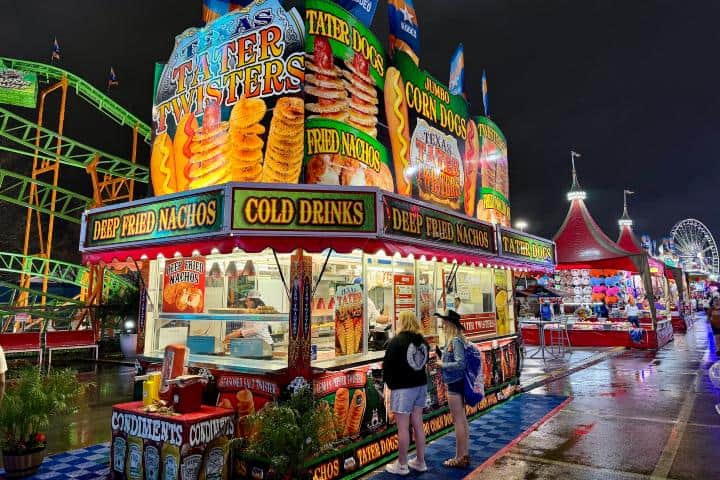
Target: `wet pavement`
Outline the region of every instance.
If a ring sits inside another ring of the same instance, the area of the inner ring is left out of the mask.
[[[77,414],[65,417],[54,418],[48,433],[48,453],[62,452],[109,441],[111,436],[110,425],[112,406],[117,403],[131,401],[133,394],[135,367],[90,362],[79,363],[75,362],[69,365],[57,365],[71,367],[78,370],[80,379],[84,383],[89,384],[86,396],[86,400]]]
[[[720,401],[720,391],[709,381],[708,368],[717,358],[706,321],[702,317],[686,335],[675,335],[673,342],[658,352],[628,351],[532,390],[532,394],[555,394],[572,396],[573,400],[562,410],[491,465],[467,478],[478,479],[635,479],[652,478],[691,479],[720,479],[720,462],[716,459],[720,443],[720,417],[715,410],[715,404]]]

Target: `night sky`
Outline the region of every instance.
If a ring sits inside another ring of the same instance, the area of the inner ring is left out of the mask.
[[[481,113],[481,69],[488,69],[490,115],[508,138],[513,220],[525,219],[532,233],[552,237],[568,211],[565,196],[570,184],[570,149],[582,153],[577,165],[590,210],[608,235],[615,240],[624,187],[635,191],[630,210],[637,234],[648,233],[656,238],[665,236],[676,221],[691,216],[705,222],[715,234],[720,233],[717,145],[720,128],[720,68],[714,54],[720,44],[720,2],[701,0],[688,3],[670,1],[470,0],[435,1],[415,0],[422,37],[421,65],[440,79],[447,80],[449,59],[459,41],[465,44],[466,84],[473,112]],[[150,122],[154,62],[168,59],[175,34],[200,22],[201,0],[66,1],[6,0],[2,7],[0,55],[49,62],[53,37],[57,35],[62,51],[62,66],[105,90],[110,65],[114,65],[121,85],[110,94],[133,113]],[[130,133],[71,96],[65,134],[106,151],[129,157]],[[64,184],[90,192],[88,176],[65,168]],[[375,22],[376,30],[384,40],[387,31],[385,2],[381,2]],[[141,162],[148,163],[147,148],[141,150]]]

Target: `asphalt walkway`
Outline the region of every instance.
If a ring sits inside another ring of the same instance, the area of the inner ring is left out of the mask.
[[[714,407],[720,400],[720,391],[709,381],[708,368],[718,360],[706,320],[702,318],[684,335],[676,335],[673,342],[658,352],[629,350],[532,390],[531,394],[573,396],[573,401],[493,463],[466,478],[477,479],[596,479],[600,480],[641,479],[720,479],[720,467],[716,454],[720,443],[720,417]]]

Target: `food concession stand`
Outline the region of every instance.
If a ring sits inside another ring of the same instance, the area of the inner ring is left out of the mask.
[[[514,394],[518,381],[519,354],[512,304],[512,272],[553,268],[554,244],[524,234],[372,188],[339,189],[314,185],[258,185],[233,183],[92,210],[84,214],[82,251],[86,262],[110,264],[117,260],[143,261],[147,295],[144,318],[139,318],[140,360],[148,370],[159,370],[167,344],[186,344],[190,349],[188,368],[212,377],[217,389],[216,405],[243,417],[273,400],[298,375],[312,381],[316,395],[326,398],[332,406],[341,397],[355,406],[357,423],[347,431],[347,447],[316,467],[322,470],[342,456],[342,473],[361,469],[385,455],[368,454],[371,442],[385,446],[394,429],[388,427],[384,405],[381,369],[385,341],[394,334],[396,314],[405,309],[415,311],[431,344],[445,344],[433,312],[453,308],[454,297],[460,297],[469,313],[461,316],[468,337],[479,345],[485,356],[486,399],[471,411],[471,415]],[[431,435],[451,426],[444,387],[431,361],[427,428]],[[248,293],[263,300],[264,306],[245,306],[237,298],[248,298]],[[185,291],[170,298],[174,284]],[[119,418],[127,418],[127,406],[123,406]],[[230,339],[233,331],[244,335]]]
[[[381,363],[387,341],[394,335],[399,312],[414,310],[431,345],[444,345],[445,339],[434,313],[458,308],[468,337],[482,349],[486,396],[480,404],[467,410],[470,417],[515,393],[519,376],[519,344],[513,309],[513,271],[553,271],[556,247],[551,241],[506,228],[510,221],[507,143],[497,125],[486,117],[471,115],[465,98],[422,69],[407,32],[418,32],[413,6],[390,3],[392,62],[369,27],[373,14],[349,5],[350,11],[328,0],[305,0],[305,12],[285,8],[276,0],[262,0],[178,36],[172,54],[157,79],[153,110],[153,144],[150,167],[155,197],[85,212],[80,246],[85,264],[137,263],[144,283],[138,326],[139,362],[147,373],[164,367],[164,379],[188,351],[186,369],[207,379],[205,415],[168,417],[189,433],[175,433],[157,413],[141,414],[140,405],[116,406],[113,427],[113,476],[142,479],[148,450],[160,453],[161,472],[178,468],[188,480],[212,467],[215,475],[229,436],[249,437],[242,419],[278,398],[300,378],[308,382],[341,427],[329,450],[309,464],[314,479],[358,477],[395,453],[397,435],[385,407]],[[428,401],[425,422],[429,437],[453,428],[440,373],[432,358],[428,368]],[[233,473],[236,477],[269,478],[268,463],[243,459]],[[224,422],[216,408],[239,418],[233,425]]]

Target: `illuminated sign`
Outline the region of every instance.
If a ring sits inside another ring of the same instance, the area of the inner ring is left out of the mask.
[[[154,194],[161,195],[231,182],[298,183],[303,159],[303,132],[304,122],[302,93],[304,74],[302,15],[294,8],[287,10],[276,0],[257,0],[210,23],[202,29],[190,28],[175,38],[175,46],[159,77],[153,103],[153,141],[150,168]]]
[[[510,222],[509,187],[508,156],[506,139],[496,124],[486,117],[476,117],[477,133],[479,141],[479,165],[481,189],[481,197],[477,205],[477,217],[503,226],[508,226]]]
[[[555,245],[553,242],[519,232],[515,231],[511,231],[503,228],[499,228],[500,240],[500,253],[502,256],[515,258],[538,263],[542,263],[549,266],[556,264],[555,251]]]
[[[376,234],[375,192],[359,191],[285,190],[261,190],[233,188],[233,205],[232,226],[233,230],[324,232],[345,232],[353,234]]]
[[[374,186],[387,191],[394,191],[394,183],[387,149],[378,139],[378,127],[384,124],[383,109],[379,108],[386,74],[385,53],[380,41],[363,22],[334,2],[326,0],[306,0],[305,5],[306,56],[305,65],[307,72],[304,85],[305,101],[305,138],[304,183],[351,186]],[[351,10],[360,13],[360,8]],[[371,2],[365,2],[369,8]]]
[[[85,219],[85,237],[80,249],[103,246],[118,245],[153,240],[183,237],[219,232],[223,226],[223,190],[212,191],[146,203],[134,207],[92,212],[88,212]]]
[[[470,219],[465,218],[407,201],[393,196],[383,195],[383,213],[384,217],[383,232],[387,236],[401,237],[406,240],[415,240],[423,243],[427,242],[471,250],[475,253],[493,253],[495,249],[494,233],[491,225]]]
[[[14,105],[31,108],[35,108],[37,101],[37,77],[35,73],[27,72],[6,68],[0,68],[0,103]]]
[[[471,215],[466,205],[474,207],[475,201],[477,176],[466,178],[465,171],[472,173],[478,171],[470,164],[474,158],[466,158],[465,152],[475,153],[477,149],[465,148],[468,135],[468,105],[462,96],[451,94],[448,88],[422,69],[404,51],[396,51],[394,57],[395,66],[388,68],[385,80],[384,99],[387,124],[392,151],[396,192]],[[465,195],[474,197],[466,202]]]

